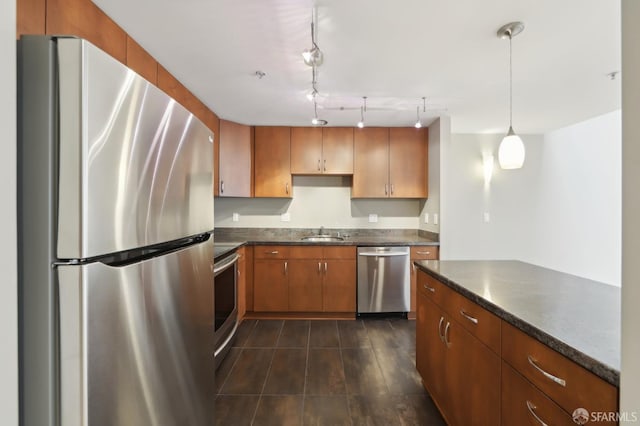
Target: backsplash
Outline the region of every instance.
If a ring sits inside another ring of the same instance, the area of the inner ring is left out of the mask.
[[[265,198],[215,198],[215,227],[266,228],[317,228],[321,226],[334,228],[357,229],[418,229],[421,209],[421,200],[411,199],[351,199],[351,178],[336,176],[295,176],[293,180],[293,199]],[[371,214],[377,215],[377,222],[369,222]],[[233,221],[233,213],[238,213],[238,222]]]

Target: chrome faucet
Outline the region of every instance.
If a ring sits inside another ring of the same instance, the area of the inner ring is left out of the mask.
[[[318,236],[319,235],[324,235],[324,226],[321,226],[319,232]]]

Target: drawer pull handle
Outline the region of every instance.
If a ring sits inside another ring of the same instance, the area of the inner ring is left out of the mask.
[[[442,325],[444,321],[444,317],[441,316],[438,326],[438,333],[441,340],[444,344],[444,336],[442,332]]]
[[[435,288],[429,287],[428,285],[424,284],[423,287],[427,290],[433,293],[435,293]]]
[[[274,251],[270,251],[264,252],[267,254],[277,254],[280,252],[276,250]]]
[[[478,323],[478,319],[468,314],[463,310],[461,308],[460,313],[461,315],[468,320],[473,323],[477,325]]]
[[[451,345],[450,341],[449,340],[449,331],[451,323],[449,322],[448,321],[444,331],[444,341],[447,347],[450,347]]]
[[[428,255],[432,253],[429,251],[417,251],[416,253],[420,255]]]
[[[536,364],[533,358],[529,355],[528,358],[528,362],[538,371],[545,377],[554,382],[564,387],[566,387],[566,381],[563,379],[557,377],[545,371]]]
[[[321,262],[318,262],[318,273],[321,273]]]
[[[528,409],[531,415],[538,421],[540,425],[544,426],[548,426],[545,422],[541,420],[537,414],[536,415],[535,411],[537,407],[534,404],[527,400],[526,403]]]
[[[286,260],[284,263],[284,272],[286,276],[288,273],[288,263]]]

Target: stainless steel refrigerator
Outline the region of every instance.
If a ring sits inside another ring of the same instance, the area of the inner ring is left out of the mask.
[[[25,36],[19,42],[18,76],[19,140],[18,152],[20,397],[21,425],[213,425],[214,372],[213,343],[214,310],[213,271],[213,134],[187,110],[143,78],[86,41],[73,38]]]

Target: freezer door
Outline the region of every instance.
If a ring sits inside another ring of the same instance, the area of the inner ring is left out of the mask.
[[[86,258],[172,240],[213,230],[213,133],[177,102],[137,74],[86,41],[75,39],[58,39],[57,54],[59,66],[59,164],[58,257],[65,259]]]
[[[58,267],[59,290],[60,336],[61,425],[213,425],[214,388],[213,305],[213,241],[209,241],[135,264],[121,267],[112,267],[97,263],[81,266]]]

